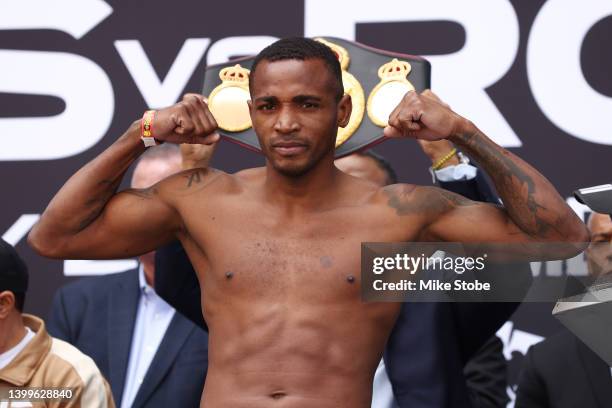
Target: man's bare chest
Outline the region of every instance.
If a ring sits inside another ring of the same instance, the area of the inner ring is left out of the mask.
[[[246,203],[242,206],[216,206],[217,210],[207,209],[206,214],[183,217],[189,236],[200,253],[202,264],[206,264],[206,281],[210,287],[225,287],[240,291],[253,291],[269,293],[299,293],[312,297],[313,291],[309,289],[315,284],[317,295],[334,297],[343,294],[354,296],[359,293],[362,242],[375,242],[396,241],[402,238],[386,219],[389,216],[371,208],[352,207],[316,212],[299,216],[287,216]]]

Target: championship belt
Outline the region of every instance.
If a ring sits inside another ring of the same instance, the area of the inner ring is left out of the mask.
[[[400,102],[405,93],[412,90],[420,92],[430,87],[430,62],[420,57],[380,50],[354,42],[332,37],[319,37],[314,39],[328,45],[338,58],[342,69],[342,76],[345,94],[351,95],[353,108],[348,125],[344,128],[339,128],[336,140],[336,157],[341,157],[370,147],[384,140],[383,129],[387,124],[388,116]],[[202,94],[208,97],[208,105],[219,126],[219,133],[225,138],[252,150],[261,152],[257,137],[252,127],[246,102],[249,98],[248,78],[254,57],[245,57],[221,64],[213,65],[206,68],[203,90]]]

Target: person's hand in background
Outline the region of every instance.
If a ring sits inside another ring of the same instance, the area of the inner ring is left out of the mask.
[[[186,170],[194,168],[204,168],[208,167],[215,150],[218,142],[211,144],[181,144],[180,148],[182,159],[182,169]]]
[[[450,141],[446,140],[430,141],[421,139],[417,139],[417,141],[423,151],[428,157],[431,160],[432,166],[440,162],[445,157],[451,153],[455,146]],[[440,165],[439,169],[451,166],[457,165],[460,163],[458,155],[454,154]]]

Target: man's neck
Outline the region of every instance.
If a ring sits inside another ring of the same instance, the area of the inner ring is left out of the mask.
[[[17,313],[16,316],[8,318],[5,322],[3,322],[1,330],[5,333],[8,333],[7,337],[3,338],[0,335],[0,354],[4,353],[9,350],[16,346],[22,340],[26,334],[26,330],[20,313]]]
[[[267,199],[276,205],[290,212],[306,210],[306,211],[318,208],[324,203],[329,203],[330,197],[337,191],[339,180],[343,173],[332,164],[323,160],[306,173],[300,176],[293,177],[282,174],[277,171],[268,163],[266,169],[266,176],[264,184],[264,193]]]

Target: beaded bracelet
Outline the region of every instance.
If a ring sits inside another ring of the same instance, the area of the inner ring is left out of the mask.
[[[457,154],[457,150],[458,149],[454,148],[431,167],[434,170],[439,170],[442,166],[445,163],[450,159],[456,154]]]

